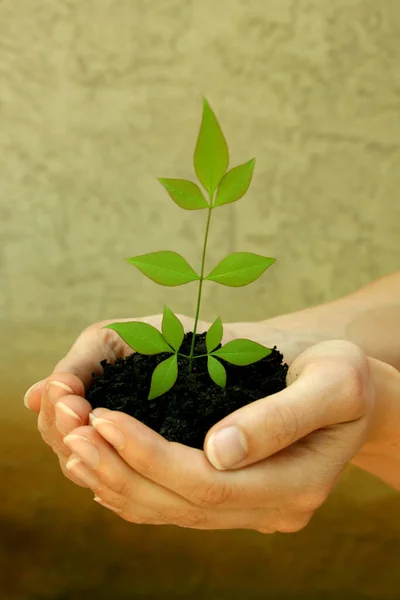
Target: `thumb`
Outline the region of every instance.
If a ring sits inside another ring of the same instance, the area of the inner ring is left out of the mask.
[[[365,399],[371,399],[372,392],[369,388],[368,366],[366,358],[360,349],[352,343],[341,341],[330,341],[321,343],[309,349],[297,358],[290,368],[287,378],[288,387],[279,393],[254,402],[236,411],[221,421],[209,431],[205,441],[205,454],[215,468],[221,470],[244,467],[262,460],[286,448],[314,431],[336,424],[353,421],[363,416],[366,412]]]

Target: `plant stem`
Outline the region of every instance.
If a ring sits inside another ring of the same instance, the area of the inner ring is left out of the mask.
[[[206,354],[198,355],[192,357],[192,360],[198,359],[199,358],[206,357],[210,354],[207,353]],[[186,355],[178,352],[177,355],[182,357],[185,358],[189,359],[191,357],[188,355]]]
[[[194,353],[195,342],[198,323],[200,311],[200,307],[204,277],[205,262],[206,256],[207,245],[209,232],[212,209],[213,199],[210,194],[209,203],[210,201],[208,212],[204,243],[202,257],[200,276],[199,286],[195,316],[193,331],[193,337],[192,339],[189,357],[189,374],[192,370],[192,364]]]

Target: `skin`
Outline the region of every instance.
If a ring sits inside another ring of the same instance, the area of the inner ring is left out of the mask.
[[[400,491],[400,358],[397,341],[400,328],[400,305],[393,300],[400,297],[400,277],[399,273],[379,281],[342,300],[259,323],[238,323],[225,326],[225,341],[239,337],[247,337],[268,345],[278,345],[289,365],[287,389],[266,399],[255,402],[233,413],[212,428],[206,438],[204,452],[169,442],[136,420],[122,413],[99,409],[93,411],[84,397],[85,386],[89,385],[92,371],[98,371],[100,360],[129,355],[131,351],[114,331],[102,327],[113,320],[95,324],[86,329],[47,379],[36,384],[27,393],[25,404],[38,414],[38,427],[43,440],[57,453],[63,473],[76,484],[92,489],[96,501],[131,523],[168,524],[201,529],[252,529],[263,533],[299,531],[307,525],[316,510],[324,503],[346,466],[351,462],[376,475]],[[228,441],[227,433],[236,433],[246,451],[241,457],[231,442],[225,451],[218,444],[218,432]],[[160,327],[161,316],[143,319]],[[187,330],[191,329],[193,320],[180,316]],[[210,325],[202,323],[200,331]]]

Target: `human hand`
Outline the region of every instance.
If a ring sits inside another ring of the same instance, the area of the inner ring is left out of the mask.
[[[38,414],[38,429],[43,439],[53,450],[59,458],[61,468],[65,476],[83,487],[88,487],[67,468],[67,462],[71,452],[63,441],[64,436],[77,427],[88,424],[91,406],[85,399],[85,389],[89,386],[92,379],[92,373],[100,374],[102,370],[100,362],[105,359],[112,361],[119,357],[125,357],[132,353],[132,349],[125,343],[117,333],[110,329],[103,329],[106,324],[119,321],[129,321],[133,319],[114,319],[93,324],[84,330],[77,339],[67,354],[55,367],[50,376],[34,385],[27,391],[24,401],[26,406]],[[137,320],[146,322],[160,329],[162,315],[156,315]],[[178,315],[186,331],[192,330],[193,320],[187,317]],[[199,331],[205,331],[210,326],[207,322],[199,321]],[[228,331],[225,336],[226,342],[230,339]],[[80,469],[78,465],[75,471]]]
[[[335,341],[318,344],[296,359],[289,370],[287,388],[278,394],[251,404],[228,416],[210,431],[205,441],[205,453],[179,444],[169,442],[141,423],[122,413],[98,409],[93,412],[92,427],[79,427],[63,440],[73,454],[68,463],[69,469],[79,479],[83,479],[96,495],[96,500],[128,521],[137,523],[168,524],[205,529],[246,528],[266,533],[299,531],[308,523],[316,509],[325,501],[344,468],[358,452],[374,429],[374,396],[373,373],[374,366],[355,345],[347,342]],[[240,440],[245,439],[246,455],[241,457],[234,451],[234,439],[222,434],[229,443],[227,454],[218,443],[217,436],[226,427],[241,428]]]

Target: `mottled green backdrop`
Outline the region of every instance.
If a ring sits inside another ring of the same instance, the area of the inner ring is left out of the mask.
[[[298,535],[265,537],[254,533],[208,533],[127,525],[91,502],[90,493],[75,488],[59,475],[54,457],[39,442],[33,417],[22,410],[21,399],[24,388],[47,374],[83,327],[95,320],[159,312],[165,299],[175,311],[193,314],[193,286],[164,290],[141,276],[122,259],[136,253],[169,248],[179,251],[196,265],[204,226],[202,215],[178,210],[156,180],[156,176],[190,177],[194,174],[191,160],[204,94],[218,115],[232,150],[232,164],[257,156],[254,184],[245,200],[216,212],[211,233],[210,264],[236,249],[275,255],[279,262],[255,285],[233,292],[211,284],[206,290],[203,317],[256,320],[337,297],[399,267],[400,200],[400,0],[0,0],[0,263],[1,487],[0,584],[5,600],[55,600],[155,598],[231,599],[276,598],[398,598],[400,582],[399,497],[362,473],[349,471],[333,496],[306,530]]]

